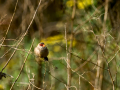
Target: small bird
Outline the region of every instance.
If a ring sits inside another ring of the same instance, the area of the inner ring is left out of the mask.
[[[42,61],[39,59],[44,58],[45,61],[48,61],[48,57],[47,57],[49,53],[48,49],[47,48],[43,42],[42,42],[38,44],[36,48],[35,46],[34,53],[36,57],[37,61]]]

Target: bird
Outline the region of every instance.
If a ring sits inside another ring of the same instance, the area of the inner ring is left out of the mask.
[[[42,41],[41,43],[40,43],[35,47],[34,52],[36,59],[38,62],[41,61],[41,58],[44,58],[45,61],[48,61],[48,57],[47,57],[49,53],[48,49]]]

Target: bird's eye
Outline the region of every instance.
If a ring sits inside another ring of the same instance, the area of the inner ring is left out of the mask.
[[[43,44],[38,44],[41,46],[43,46]]]

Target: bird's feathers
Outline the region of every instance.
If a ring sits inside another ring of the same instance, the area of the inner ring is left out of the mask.
[[[46,46],[44,45],[44,47],[39,45],[41,44],[40,42],[34,50],[35,56],[41,58],[43,58],[48,61],[47,55],[48,57],[49,52]],[[45,43],[41,43],[43,44]]]

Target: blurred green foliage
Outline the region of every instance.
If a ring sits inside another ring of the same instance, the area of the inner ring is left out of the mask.
[[[93,90],[94,87],[89,83],[95,84],[96,75],[97,69],[96,71],[97,65],[91,64],[93,63],[98,64],[97,59],[98,61],[99,50],[100,46],[98,43],[103,35],[103,29],[104,13],[105,11],[103,6],[99,4],[100,0],[76,0],[75,6],[76,6],[74,19],[71,19],[73,11],[74,0],[59,0],[43,1],[40,6],[34,21],[29,30],[27,34],[23,40],[20,44],[18,48],[15,47],[20,40],[21,37],[25,32],[29,22],[32,16],[35,11],[34,10],[38,3],[37,1],[32,2],[31,0],[27,1],[21,0],[18,5],[16,13],[5,41],[0,49],[0,71],[4,67],[7,61],[11,56],[14,50],[16,50],[16,52],[3,72],[14,77],[14,78],[7,76],[5,79],[4,76],[0,82],[0,90],[9,90],[11,86],[16,79],[19,73],[30,48],[32,43],[33,38],[36,38],[33,45],[22,72],[15,85],[13,89],[16,90],[28,90],[26,89],[32,90],[32,86],[36,90],[34,86],[29,83],[31,82],[38,87],[48,90],[51,88],[51,90],[66,90],[67,76],[67,65],[66,61],[68,52],[70,48],[72,34],[73,36],[72,40],[71,59],[70,57],[71,63],[71,70],[77,70],[76,72],[72,71],[71,86],[75,86],[77,89],[84,90]],[[110,65],[111,72],[113,77],[118,76],[116,81],[119,85],[119,72],[120,72],[119,65],[119,39],[117,42],[115,39],[120,37],[113,37],[112,27],[109,17],[104,24],[106,25],[105,46],[105,52],[104,54],[107,61],[111,60]],[[4,8],[5,12],[0,11],[0,15],[7,14],[7,16],[0,24],[0,43],[2,43],[2,39],[4,36],[10,20],[14,10],[13,6],[15,5],[12,0],[10,2],[4,1],[0,1],[0,8]],[[49,53],[48,57],[50,62],[43,62],[39,65],[35,60],[34,49],[39,42],[44,42],[49,49]],[[112,85],[108,71],[104,70],[103,77],[103,81],[102,90],[106,90],[107,89],[112,90]],[[65,31],[66,26],[67,38],[67,44],[66,44]],[[105,62],[104,68],[108,68]],[[8,8],[11,4],[13,8]],[[74,87],[71,87],[71,90],[74,90]],[[7,54],[6,52],[10,49],[10,50]],[[8,46],[12,44],[14,46]],[[67,51],[66,51],[66,45],[67,45]],[[79,76],[85,77],[83,78]],[[116,88],[117,90],[117,85]]]

